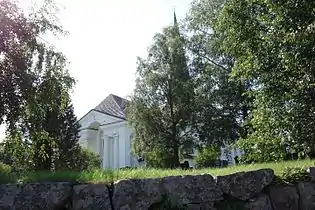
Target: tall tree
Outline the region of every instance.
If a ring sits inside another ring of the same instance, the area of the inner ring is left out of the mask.
[[[273,160],[284,158],[284,146],[288,145],[297,152],[305,152],[313,147],[315,142],[314,122],[315,98],[314,87],[315,75],[314,48],[315,42],[314,38],[315,33],[314,26],[315,16],[314,12],[315,2],[302,0],[277,1],[251,0],[230,0],[223,10],[219,17],[219,21],[215,28],[225,35],[222,48],[225,52],[233,56],[236,60],[232,74],[241,81],[250,79],[256,81],[259,85],[249,92],[255,95],[254,109],[252,115],[253,132],[242,142],[249,145],[246,149],[250,152],[255,152],[259,161]],[[255,151],[250,151],[255,147]]]
[[[73,78],[68,73],[66,57],[60,52],[46,43],[41,36],[47,33],[64,34],[64,32],[58,24],[53,10],[56,6],[53,1],[47,0],[43,6],[37,10],[29,11],[28,15],[18,8],[18,6],[11,1],[4,0],[0,2],[1,12],[2,17],[0,23],[2,47],[0,46],[1,53],[0,68],[0,124],[5,118],[8,126],[8,137],[5,145],[13,150],[17,150],[16,145],[23,148],[28,151],[28,156],[33,161],[35,169],[42,170],[49,170],[56,166],[57,161],[59,167],[69,167],[74,158],[74,151],[77,150],[78,130],[70,98],[70,92],[75,82]],[[64,154],[68,155],[66,158]]]
[[[73,150],[77,147],[78,135],[78,127],[71,103],[70,97],[70,93],[75,81],[69,74],[66,67],[66,59],[61,55],[55,59],[48,57],[51,64],[47,65],[47,69],[42,77],[42,81],[38,82],[34,92],[34,97],[28,99],[22,124],[25,132],[29,134],[29,140],[32,144],[34,151],[38,153],[34,156],[42,156],[41,161],[37,161],[36,169],[43,169],[47,170],[51,169],[54,162],[56,168],[62,165],[66,167],[70,165],[69,161],[73,158]],[[68,155],[66,159],[62,152]],[[57,167],[55,161],[59,163]],[[60,164],[62,160],[64,164]]]
[[[79,137],[79,129],[80,127],[78,123],[77,118],[74,113],[74,108],[70,103],[66,109],[59,119],[60,121],[59,133],[58,133],[56,145],[56,150],[57,156],[55,162],[55,169],[76,169],[77,165],[75,163],[77,162],[77,158],[81,158],[79,153],[81,152],[80,147],[78,143]]]
[[[164,29],[163,33],[156,34],[154,38],[154,44],[150,47],[148,58],[144,59],[138,58],[138,65],[136,87],[132,99],[128,107],[128,120],[130,124],[134,129],[135,133],[133,142],[133,146],[135,153],[145,157],[149,155],[150,151],[163,151],[164,155],[171,157],[166,159],[168,164],[163,164],[168,167],[175,167],[179,166],[179,154],[182,149],[192,143],[191,137],[188,133],[192,132],[191,125],[194,106],[194,86],[187,63],[183,37],[181,36],[175,13],[174,14],[174,26],[170,27]]]
[[[40,78],[40,74],[46,67],[42,65],[43,59],[47,54],[48,45],[41,37],[46,33],[52,32],[56,34],[64,34],[64,32],[58,23],[54,15],[56,6],[53,1],[47,0],[40,9],[29,10],[27,14],[18,7],[17,1],[3,0],[0,3],[0,53],[1,57],[0,62],[0,125],[5,120],[7,125],[14,130],[14,124],[19,118],[23,109],[22,107],[25,103],[25,101],[32,93],[32,85]]]
[[[218,15],[226,3],[226,0],[215,0],[211,1],[203,0],[194,0],[186,18],[186,29],[188,35],[191,66],[195,73],[196,85],[196,95],[198,102],[195,107],[196,111],[196,129],[199,135],[202,144],[215,144],[218,146],[234,141],[240,136],[246,136],[245,122],[247,118],[249,110],[249,98],[243,95],[248,87],[248,83],[244,83],[231,79],[230,76],[234,62],[234,58],[228,54],[220,50],[223,35],[214,29]]]

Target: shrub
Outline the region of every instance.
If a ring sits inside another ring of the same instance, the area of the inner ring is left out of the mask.
[[[234,145],[235,148],[238,148],[244,151],[244,154],[239,158],[240,163],[248,164],[255,163],[259,163],[276,161],[283,160],[285,159],[286,155],[285,147],[280,139],[264,138],[265,137],[256,136],[253,134],[248,136],[248,138],[238,140]]]
[[[197,157],[196,155],[195,161],[198,167],[211,167],[215,166],[215,162],[218,158],[220,154],[220,149],[214,146],[207,146],[199,150]]]
[[[1,162],[0,163],[0,175],[6,175],[10,174],[12,170],[11,166],[8,165]]]
[[[288,183],[295,184],[302,181],[306,181],[309,179],[309,175],[307,171],[306,172],[306,168],[302,167],[286,167],[283,172],[280,178],[281,178],[281,180]]]
[[[11,166],[4,163],[0,162],[0,183],[7,183],[11,181],[13,179],[14,179],[13,175],[11,174],[12,170]]]
[[[73,170],[77,170],[81,171],[84,170],[88,170],[97,169],[101,167],[101,160],[100,156],[93,152],[87,149],[83,148],[79,148],[75,159],[74,162]]]
[[[157,168],[169,168],[171,167],[173,158],[168,151],[161,148],[157,149],[153,149],[145,155],[145,161],[148,167]]]

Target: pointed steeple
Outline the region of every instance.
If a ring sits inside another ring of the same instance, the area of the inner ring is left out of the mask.
[[[177,26],[178,22],[177,24],[177,19],[175,9],[174,7],[174,26]]]

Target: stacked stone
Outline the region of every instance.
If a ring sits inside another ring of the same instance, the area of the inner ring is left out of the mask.
[[[274,172],[270,169],[262,169],[254,171],[236,173],[225,176],[214,177],[208,174],[198,175],[174,176],[152,179],[137,179],[121,180],[110,185],[98,184],[78,184],[62,182],[54,183],[36,183],[20,185],[12,184],[0,185],[0,209],[7,210],[31,209],[34,210],[39,209],[52,210],[59,209],[88,210],[100,209],[109,210],[138,210],[169,209],[214,210],[237,209],[241,210],[245,209],[260,210],[315,210],[315,168],[309,168],[310,181],[302,182],[295,185],[283,184],[275,184],[274,179]]]

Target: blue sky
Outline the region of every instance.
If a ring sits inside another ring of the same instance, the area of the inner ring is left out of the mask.
[[[152,42],[152,37],[164,27],[172,23],[173,19],[173,9],[175,8],[178,20],[184,18],[192,0],[87,0],[58,0],[59,3],[64,6],[59,15],[61,25],[70,33],[66,38],[54,39],[50,37],[44,38],[59,49],[66,54],[70,62],[69,70],[71,74],[77,81],[76,87],[74,88],[72,96],[76,114],[79,118],[102,101],[105,97],[111,93],[124,97],[133,92],[136,67],[136,60],[137,56],[145,56],[147,48]],[[23,0],[23,4],[26,5],[27,0]],[[40,2],[43,0],[31,0],[36,2]]]

